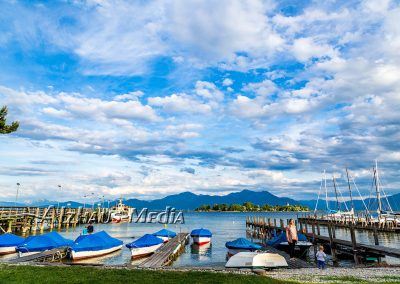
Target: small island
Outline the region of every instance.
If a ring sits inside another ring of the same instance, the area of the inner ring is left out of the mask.
[[[200,212],[306,212],[310,209],[306,206],[285,204],[287,205],[275,205],[265,204],[261,206],[254,204],[250,202],[246,202],[241,205],[239,204],[213,204],[215,205],[204,204],[194,210]]]

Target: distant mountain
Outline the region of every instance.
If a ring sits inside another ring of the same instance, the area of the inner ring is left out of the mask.
[[[294,200],[290,198],[276,196],[267,191],[257,191],[243,190],[239,192],[236,192],[221,196],[207,195],[199,195],[188,192],[181,193],[167,196],[163,198],[149,201],[137,199],[132,199],[124,200],[123,203],[136,208],[163,209],[167,206],[171,206],[177,209],[186,210],[192,210],[204,204],[242,204],[245,202],[251,202],[258,205],[268,204],[273,205],[297,204],[307,206],[313,211],[317,200]],[[30,204],[17,203],[18,206],[31,206],[46,207],[50,205],[58,206],[58,201],[41,200]],[[400,193],[388,197],[393,210],[400,211]],[[77,208],[84,204],[73,201],[68,201],[66,202],[61,202],[60,206]],[[364,199],[365,204],[374,210],[378,207],[376,199]],[[361,200],[354,200],[355,210],[364,210],[364,206]],[[326,201],[321,198],[318,202],[318,209],[322,210],[326,209]],[[329,209],[337,209],[336,202],[329,200]],[[0,206],[14,206],[15,202],[0,202]],[[383,197],[382,201],[384,210],[388,210],[386,201]],[[92,207],[93,202],[86,203],[86,208]],[[120,200],[113,200],[110,204],[114,205]],[[101,201],[98,201],[93,203],[96,208]],[[341,203],[342,210],[345,209],[344,203]],[[346,203],[349,207],[349,202]]]
[[[136,199],[128,199],[123,203],[136,208],[141,208],[145,207],[151,209],[165,209],[166,206],[171,206],[177,209],[187,209],[192,210],[204,204],[220,204],[224,203],[229,204],[241,204],[245,202],[251,202],[258,205],[262,205],[267,203],[271,205],[299,204],[299,202],[289,198],[280,198],[266,191],[257,192],[248,190],[244,190],[239,192],[231,193],[227,195],[220,196],[204,195],[199,195],[189,192],[185,192],[165,197],[164,198],[151,201],[144,201]]]

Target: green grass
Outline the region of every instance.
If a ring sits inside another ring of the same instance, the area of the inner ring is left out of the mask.
[[[366,282],[361,279],[351,276],[322,276],[319,278],[323,280],[334,281],[352,282]]]
[[[188,272],[164,271],[117,269],[108,269],[91,267],[71,266],[34,266],[20,265],[16,266],[2,265],[0,268],[0,284],[17,283],[30,283],[34,284],[41,283],[108,283],[112,284],[121,283],[125,284],[132,283],[138,283],[142,284],[149,283],[167,283],[177,284],[182,283],[186,284],[207,283],[247,283],[256,284],[260,283],[267,284],[280,284],[287,283],[287,281],[279,281],[265,276],[253,275],[242,275],[227,273],[198,272],[194,271]]]

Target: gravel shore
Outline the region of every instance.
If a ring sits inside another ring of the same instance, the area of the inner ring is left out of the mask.
[[[293,270],[284,269],[274,270],[266,273],[266,275],[273,278],[283,280],[290,280],[313,283],[340,283],[379,282],[383,283],[388,282],[392,282],[400,283],[400,267],[381,267],[379,268],[328,268],[321,270],[314,268],[292,269]]]

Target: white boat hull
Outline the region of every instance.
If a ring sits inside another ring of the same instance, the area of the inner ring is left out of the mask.
[[[168,242],[170,238],[169,237],[159,236],[155,236],[163,240],[164,243]]]
[[[278,254],[270,253],[245,252],[244,252],[240,252],[230,258],[224,267],[231,268],[242,268],[261,269],[283,267],[287,267],[288,265],[284,257]]]
[[[16,247],[14,246],[10,246],[12,247],[0,247],[0,255],[4,255],[9,254],[16,253]]]
[[[193,242],[196,244],[201,245],[206,244],[211,242],[211,238],[210,237],[206,237],[192,236]]]
[[[131,258],[134,259],[144,257],[152,254],[159,248],[164,244],[161,244],[163,243],[152,246],[139,248],[131,248]]]
[[[107,249],[92,251],[81,251],[77,252],[71,249],[70,256],[73,260],[85,259],[88,258],[97,257],[109,254],[122,248],[122,244],[118,246]]]
[[[248,252],[256,250],[254,249],[251,250],[247,249],[235,249],[229,248],[228,251],[228,255],[231,256],[236,255],[237,253],[244,252]]]

